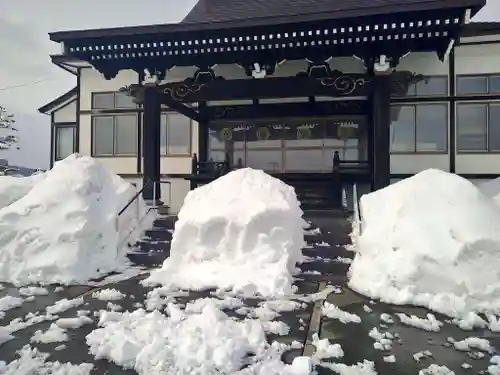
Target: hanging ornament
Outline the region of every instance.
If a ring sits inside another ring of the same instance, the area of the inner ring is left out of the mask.
[[[257,139],[260,141],[265,141],[270,139],[271,137],[271,135],[269,129],[266,127],[259,127],[256,132]]]
[[[220,136],[223,141],[230,141],[232,138],[232,130],[228,128],[223,128],[220,132]]]
[[[312,136],[312,132],[310,128],[306,126],[301,126],[297,127],[297,138],[298,140],[305,139],[310,139]]]

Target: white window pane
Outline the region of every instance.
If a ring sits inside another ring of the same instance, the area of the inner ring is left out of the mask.
[[[93,122],[94,130],[93,134],[94,146],[94,155],[112,155],[114,150],[114,134],[113,130],[114,126],[114,120],[112,116],[99,116],[93,118]]]
[[[264,170],[270,172],[282,172],[282,150],[247,150],[247,166],[251,167],[251,168]]]
[[[285,155],[285,171],[289,172],[296,171],[301,171],[308,172],[315,171],[319,172],[323,170],[323,151],[321,147],[317,149],[310,149],[302,150],[298,149],[286,150]]]
[[[484,76],[479,76],[475,77],[457,77],[457,94],[474,94],[487,93],[488,89],[487,90],[488,84],[488,78]]]
[[[56,130],[56,153],[55,157],[57,161],[65,158],[74,153],[75,127],[57,127]]]
[[[115,118],[115,154],[128,155],[132,155],[137,154],[137,119],[136,115],[117,115]]]
[[[167,116],[167,140],[168,154],[190,154],[191,138],[191,119],[181,114],[177,114],[169,113]]]
[[[163,155],[167,155],[167,117],[166,113],[161,115],[160,130],[160,154]]]
[[[487,147],[487,106],[482,104],[457,104],[457,147],[459,151],[486,151]]]
[[[447,121],[448,117],[447,113],[448,109],[447,105],[417,105],[416,121],[417,151],[443,152],[447,150]]]
[[[419,96],[444,95],[448,93],[448,77],[429,77],[425,80],[419,81],[416,85],[416,95]]]
[[[93,99],[92,108],[99,109],[110,109],[114,108],[115,105],[114,100],[114,94],[112,93],[94,93],[93,95]]]
[[[121,92],[117,92],[116,94],[115,92],[115,108],[135,108],[137,107],[135,103],[133,102],[133,98]]]
[[[210,125],[209,134],[209,149],[224,149],[225,145],[224,144],[224,138],[222,134],[222,130],[225,128],[219,124],[215,124],[211,123]]]
[[[415,108],[412,106],[395,106],[391,108],[391,126],[390,130],[391,152],[415,152]]]

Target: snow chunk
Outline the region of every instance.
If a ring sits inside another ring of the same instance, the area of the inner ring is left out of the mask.
[[[315,345],[316,350],[313,358],[318,360],[332,358],[340,358],[344,356],[344,352],[340,344],[330,344],[329,338],[320,339],[317,333],[314,333],[312,337],[313,340],[311,345]]]
[[[29,287],[24,287],[19,289],[19,294],[23,296],[33,296],[48,295],[48,291],[46,288],[42,287],[32,286],[27,286]]]
[[[292,275],[298,272],[294,265],[303,259],[302,250],[304,243],[302,211],[293,188],[259,170],[244,168],[230,173],[208,184],[189,192],[179,213],[171,245],[171,255],[165,261],[161,270],[154,271],[144,283],[149,284],[162,284],[173,289],[193,289],[198,290],[215,288],[248,295],[257,294],[267,297],[273,297],[293,294]]]
[[[357,363],[356,365],[349,366],[342,363],[330,363],[322,362],[320,366],[328,368],[337,373],[341,375],[377,375],[374,362],[365,360],[361,363]]]
[[[55,324],[51,324],[47,331],[43,332],[41,330],[37,330],[31,338],[30,341],[33,343],[42,343],[47,344],[51,343],[68,341],[69,337],[65,329],[61,328]]]
[[[398,317],[403,324],[424,330],[430,332],[439,332],[443,323],[437,320],[433,314],[427,314],[427,319],[419,317],[415,315],[410,316],[403,313],[396,313]]]
[[[322,310],[322,314],[329,318],[336,319],[343,323],[360,323],[361,319],[358,315],[347,312],[341,309],[335,305],[326,301],[325,300]]]
[[[453,344],[456,349],[462,351],[470,351],[476,349],[490,353],[494,351],[488,340],[482,338],[474,337],[469,337],[465,339],[460,341],[454,341]]]
[[[84,301],[83,297],[77,297],[77,298],[69,300],[67,299],[63,299],[59,300],[53,305],[49,306],[46,308],[46,312],[51,315],[59,314],[68,310],[75,307],[82,305]]]
[[[97,360],[105,358],[127,369],[134,369],[141,375],[184,374],[188,368],[190,374],[197,375],[233,374],[246,364],[248,373],[253,373],[252,368],[272,361],[281,363],[283,369],[286,365],[279,360],[281,353],[274,352],[267,342],[261,323],[255,320],[234,321],[213,305],[206,305],[201,314],[185,314],[176,306],[170,303],[168,307],[170,318],[165,317],[158,310],[148,313],[143,310],[137,310],[131,313],[102,313],[99,324],[102,328],[92,331],[86,338],[91,352]]]
[[[445,366],[441,366],[434,364],[432,364],[427,368],[419,371],[419,375],[456,375],[454,374],[456,373],[449,369]]]
[[[127,262],[125,254],[117,251],[119,240],[115,218],[119,210],[124,207],[135,191],[132,185],[111,173],[100,163],[91,157],[81,156],[75,154],[59,162],[49,171],[21,198],[0,210],[0,280],[20,285],[39,283],[51,284],[58,283],[62,284],[81,283],[104,274],[124,267]]]
[[[65,329],[76,329],[81,327],[86,324],[89,324],[93,323],[93,320],[87,316],[78,316],[80,317],[68,318],[62,318],[58,319],[55,323],[58,327]]]
[[[24,300],[21,298],[10,296],[5,296],[0,298],[0,319],[2,319],[5,315],[5,311],[21,306],[23,304]]]
[[[360,199],[363,218],[363,233],[354,241],[357,245],[357,253],[351,266],[349,286],[360,293],[389,303],[420,305],[453,317],[458,317],[470,311],[484,312],[500,310],[500,275],[492,264],[500,264],[500,207],[469,181],[456,175],[437,170],[430,169],[378,191],[365,195]]]
[[[97,292],[92,293],[92,297],[103,301],[113,301],[120,300],[126,297],[127,296],[116,289],[112,288],[111,289],[107,288],[109,289],[104,289],[96,291]]]

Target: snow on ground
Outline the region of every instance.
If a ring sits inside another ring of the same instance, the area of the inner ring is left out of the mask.
[[[493,315],[500,311],[500,275],[493,265],[500,264],[500,207],[468,180],[452,174],[437,170],[426,170],[414,176],[362,197],[360,202],[363,219],[363,232],[356,240],[357,253],[349,271],[350,275],[349,286],[358,292],[387,303],[420,305],[453,317],[460,318],[473,310]]]
[[[119,234],[116,228],[116,215],[120,209],[124,207],[135,191],[131,185],[109,171],[100,163],[92,158],[75,154],[57,163],[52,170],[32,177],[15,179],[22,191],[16,191],[12,184],[0,185],[0,247],[0,281],[18,284],[82,283],[112,271],[122,269],[126,264],[125,254],[117,252]],[[3,207],[1,202],[10,203]]]
[[[100,328],[90,333],[86,338],[92,354],[98,359],[107,359],[127,369],[133,369],[140,374],[156,375],[165,374],[185,374],[188,368],[193,375],[238,374],[293,374],[285,371],[290,367],[281,362],[280,355],[286,347],[280,344],[269,345],[266,340],[265,331],[260,321],[247,319],[240,322],[230,318],[213,304],[208,303],[200,313],[188,314],[170,302],[167,308],[168,318],[156,310],[149,313],[141,309],[131,312],[120,313],[112,312],[101,312],[99,324]],[[246,364],[246,369],[239,371]],[[266,372],[258,372],[260,368]]]
[[[244,168],[230,173],[211,183],[189,192],[179,213],[171,245],[170,257],[166,259],[161,270],[153,272],[144,284],[161,284],[172,289],[207,289],[216,288],[246,294],[258,294],[265,297],[276,297],[293,294],[292,276],[296,271],[295,265],[302,260],[302,249],[304,245],[303,229],[305,225],[300,206],[293,188],[259,170]]]
[[[5,375],[45,374],[58,375],[68,374],[75,375],[90,375],[94,365],[92,364],[85,363],[74,365],[70,363],[50,362],[45,362],[50,355],[47,353],[42,353],[37,349],[27,345],[17,352],[19,358],[8,364],[0,360],[0,374]]]

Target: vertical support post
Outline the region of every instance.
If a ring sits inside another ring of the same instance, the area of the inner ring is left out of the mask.
[[[204,162],[208,161],[209,137],[209,133],[210,121],[206,114],[206,110],[207,106],[205,102],[200,102],[198,106],[199,113],[203,120],[198,123],[198,151],[199,161]]]
[[[160,128],[161,116],[161,104],[160,95],[155,84],[144,84],[144,102],[143,141],[144,170],[143,179],[143,186],[146,186],[143,192],[143,199],[146,201],[151,201],[157,204],[161,204],[160,200],[161,196],[161,191],[159,183],[160,179],[160,137],[161,132]]]
[[[372,191],[382,189],[390,184],[390,76],[387,74],[373,75],[373,89],[371,97],[372,115],[371,147],[369,148],[371,152],[371,187]]]

